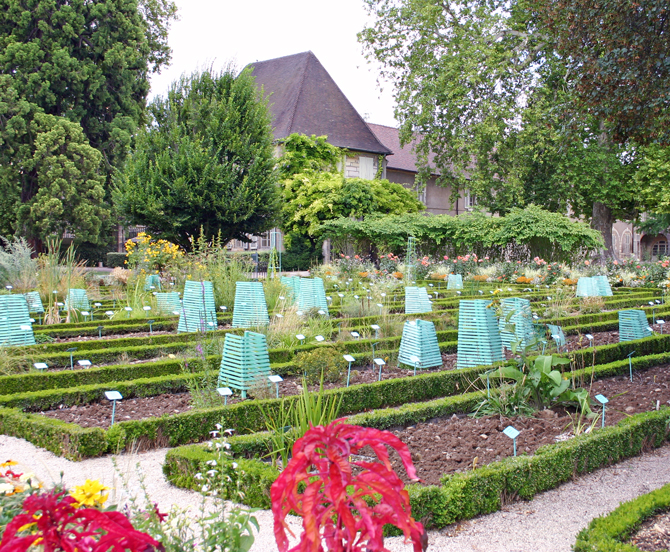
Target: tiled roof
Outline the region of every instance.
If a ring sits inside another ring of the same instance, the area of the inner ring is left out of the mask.
[[[275,139],[282,139],[293,133],[302,133],[307,135],[328,136],[328,142],[336,146],[353,150],[381,154],[392,153],[373,133],[312,52],[312,51],[249,64],[258,86],[262,86],[265,95],[269,97],[269,106],[272,113]]]
[[[368,126],[379,140],[394,153],[387,158],[387,169],[391,169],[400,170],[417,173],[418,171],[416,154],[412,151],[416,142],[414,141],[401,147],[398,129],[387,126],[369,123]],[[440,174],[434,168],[431,172],[434,174]],[[428,160],[432,161],[433,155],[431,155]]]

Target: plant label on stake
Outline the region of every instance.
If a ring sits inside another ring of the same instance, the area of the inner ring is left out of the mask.
[[[71,369],[73,369],[73,353],[77,351],[77,347],[72,347],[65,350],[70,353]]]
[[[659,319],[655,322],[660,326],[660,334],[663,334],[663,327],[665,323],[665,321],[661,319]]]
[[[299,340],[301,345],[305,344],[304,343],[305,337],[303,334],[297,334],[295,337]]]
[[[48,367],[48,365],[46,363],[42,362],[38,362],[33,364],[34,368],[40,371],[46,370]]]
[[[370,326],[375,332],[375,339],[379,338],[378,337],[378,334],[380,327],[379,325],[375,324],[374,324]]]
[[[342,357],[348,362],[347,383],[347,387],[349,387],[350,379],[351,365],[354,361],[355,363],[355,358],[352,356],[347,354]]]
[[[105,396],[108,400],[112,402],[113,406],[112,416],[111,421],[111,426],[115,425],[114,424],[115,415],[116,401],[124,399],[123,398],[119,391],[106,391]]]
[[[508,437],[513,440],[513,451],[515,457],[517,455],[516,450],[516,439],[520,433],[520,431],[516,429],[512,426],[509,426],[503,430],[503,433]]]
[[[605,405],[609,402],[607,398],[603,395],[599,394],[595,396],[595,399],[602,404],[602,422],[601,427],[604,428],[605,426],[605,413],[606,409]]]
[[[217,388],[217,391],[219,395],[224,397],[224,405],[227,405],[227,397],[232,395],[233,394],[231,389],[227,387],[223,387],[221,388]]]
[[[275,383],[276,387],[276,397],[278,400],[279,396],[279,383],[283,381],[282,377],[278,375],[269,375],[268,378],[270,382]]]
[[[633,351],[627,355],[629,360],[629,366],[630,378],[630,382],[634,381],[633,380],[632,367],[632,358],[631,358],[635,353],[635,351]]]
[[[381,381],[382,369],[382,368],[385,364],[384,360],[380,358],[374,358],[373,361],[378,367],[379,369],[379,374],[378,381]]]
[[[420,360],[416,355],[412,355],[411,357],[410,355],[410,360],[414,365],[414,376],[416,376],[417,367],[419,366],[421,361]]]

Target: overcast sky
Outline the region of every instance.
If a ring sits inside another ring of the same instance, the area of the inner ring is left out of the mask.
[[[231,60],[240,69],[249,63],[298,53],[311,50],[360,114],[373,123],[395,126],[391,88],[387,85],[382,92],[377,83],[378,74],[374,66],[367,63],[355,35],[365,27],[367,16],[362,0],[177,0],[180,20],[173,23],[168,40],[173,51],[172,65],[152,78],[152,95],[164,95],[170,84],[181,75],[211,65],[216,69],[223,69]]]

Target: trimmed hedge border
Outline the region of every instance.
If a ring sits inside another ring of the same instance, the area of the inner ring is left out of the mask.
[[[623,504],[610,513],[592,520],[588,527],[578,534],[573,550],[577,552],[640,552],[640,548],[623,542],[628,540],[644,521],[653,516],[670,510],[670,483],[662,487]]]
[[[237,404],[144,420],[120,422],[108,434],[108,448],[114,449],[138,441],[145,448],[169,445],[173,446],[206,440],[209,431],[217,422],[236,429],[242,433],[262,430],[262,415],[258,408],[259,401],[247,401]],[[348,414],[456,394],[464,389],[490,367],[480,367],[472,369],[454,370],[424,374],[416,377],[396,379],[327,391],[328,394],[341,393],[343,397],[342,414]],[[6,407],[19,406],[30,408],[40,404],[52,404],[65,401],[87,402],[101,397],[104,390],[111,387],[122,388],[127,396],[145,396],[175,389],[184,389],[186,376],[172,376],[85,386],[61,390],[23,393],[1,398]],[[668,350],[670,343],[670,335],[665,335],[601,347],[595,352],[600,358],[620,358],[626,350],[635,347],[640,354],[644,351]],[[587,376],[602,377],[624,373],[628,370],[628,361],[624,359],[572,372],[573,377]],[[670,361],[670,353],[633,357],[634,369],[642,369]],[[0,432],[23,437],[29,432],[14,433],[16,424],[5,421],[11,408],[0,408]],[[72,440],[71,434],[82,430],[78,425],[60,423],[59,440],[68,443]],[[408,409],[392,409],[392,415],[397,417],[399,411],[417,414],[425,405],[419,404]],[[66,451],[72,457],[89,455],[87,450]],[[261,403],[270,409],[278,408],[279,401],[272,400]],[[65,450],[62,445],[52,444],[59,450]],[[44,424],[54,421],[40,417]],[[15,416],[24,414],[13,411]],[[26,424],[32,418],[26,417]]]
[[[666,442],[670,433],[670,409],[664,406],[661,410],[635,415],[607,428],[563,442],[543,446],[532,456],[510,457],[469,472],[445,475],[440,486],[408,485],[413,515],[416,519],[421,519],[427,528],[441,528],[461,520],[497,511],[506,503],[519,499],[530,500],[538,493],[552,489],[576,477],[660,446]],[[167,480],[179,487],[194,488],[198,485],[193,476],[207,469],[206,461],[213,457],[203,446],[192,445],[168,451],[163,469]],[[271,466],[260,461],[241,458],[237,461],[242,472],[241,483],[246,505],[266,509],[270,507],[269,488],[279,472]],[[358,417],[351,417],[351,423],[359,423]]]

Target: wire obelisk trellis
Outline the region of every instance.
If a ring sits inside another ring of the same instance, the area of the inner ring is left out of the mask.
[[[409,236],[408,238],[406,255],[405,262],[405,271],[404,275],[406,282],[412,282],[414,278],[416,261],[417,260],[416,247],[416,241],[413,236]]]
[[[281,274],[281,252],[277,244],[279,233],[278,231],[272,231],[270,234],[270,251],[267,274],[268,278],[273,278],[277,277],[277,274]]]

